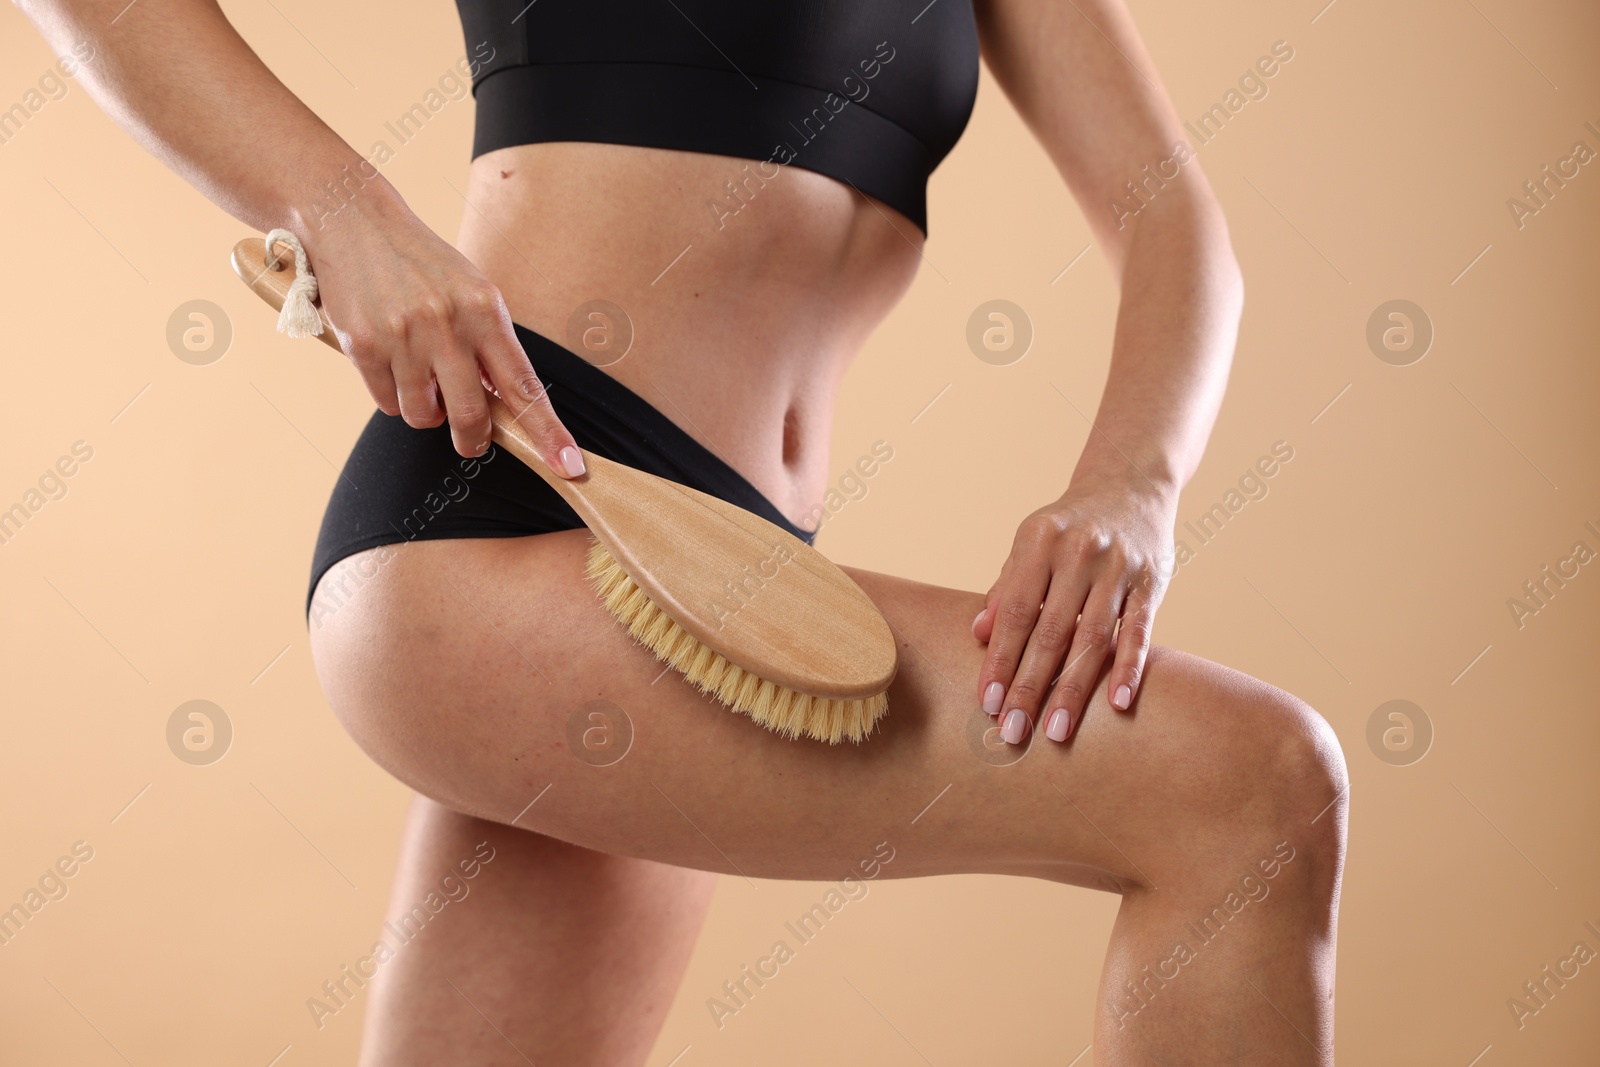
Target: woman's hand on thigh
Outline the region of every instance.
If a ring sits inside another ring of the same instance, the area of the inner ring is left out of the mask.
[[[1115,654],[1107,691],[1113,706],[1126,711],[1136,695],[1151,642],[1154,615],[1172,574],[1176,498],[1135,480],[1076,480],[1060,499],[1032,513],[1020,524],[1012,550],[973,625],[974,636],[990,645],[979,679],[979,699],[986,711],[999,717],[1003,739],[1018,744],[1038,724],[1053,741],[1065,741],[1076,730],[1108,656]]]

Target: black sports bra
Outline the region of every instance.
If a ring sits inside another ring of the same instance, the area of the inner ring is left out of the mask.
[[[767,181],[778,175],[778,163],[796,166],[844,181],[898,209],[926,233],[926,181],[957,142],[971,115],[978,81],[978,40],[971,0],[546,0],[456,0],[469,55],[476,108],[473,156],[515,144],[558,141],[600,142],[707,152],[761,161],[749,171]],[[748,175],[723,206],[730,213],[759,187]]]

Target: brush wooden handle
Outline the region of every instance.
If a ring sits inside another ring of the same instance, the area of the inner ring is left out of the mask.
[[[585,451],[586,474],[576,479],[561,478],[543,461],[528,430],[502,400],[489,396],[493,440],[531,468],[562,495],[638,586],[682,629],[741,668],[784,687],[816,697],[863,699],[885,693],[897,670],[897,644],[886,621],[866,594],[823,554],[773,523],[719,498]],[[239,276],[273,308],[281,309],[295,274],[292,256],[280,255],[277,267],[268,267],[262,238],[245,238],[232,249],[232,265]],[[318,338],[343,355],[324,310],[317,307],[325,328]]]

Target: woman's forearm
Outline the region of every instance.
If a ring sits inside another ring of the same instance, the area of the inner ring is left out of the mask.
[[[312,217],[313,206],[325,196],[325,185],[362,166],[362,157],[278,80],[228,22],[215,0],[164,0],[129,4],[128,0],[17,0],[20,7],[58,55],[88,53],[76,75],[92,99],[135,140],[229,214],[263,232],[282,225],[294,231],[310,250],[320,228]],[[396,209],[402,202],[388,182],[368,166],[362,173],[361,206],[379,211]]]
[[[517,406],[517,419],[562,477],[581,476],[583,455],[555,412],[521,342],[500,292],[475,265],[418,219],[388,182],[277,79],[233,29],[214,0],[16,0],[56,53],[89,56],[75,73],[91,97],[138,142],[229,214],[262,231],[284,226],[299,238],[313,263],[321,306],[345,354],[359,370],[378,408],[420,430],[449,422],[453,445],[462,457],[480,456],[491,444],[493,393]],[[324,226],[329,186],[347,188],[332,223]]]
[[[1220,209],[1209,195],[1181,193],[1156,199],[1142,210],[1121,265],[1121,297],[1108,378],[1098,412],[1073,477],[1126,477],[1175,499],[1197,468],[1226,387],[1243,299],[1243,283]]]

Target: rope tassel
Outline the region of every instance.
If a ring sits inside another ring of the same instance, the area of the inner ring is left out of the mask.
[[[268,254],[267,264],[268,269],[277,269],[279,258],[273,250],[275,243],[282,242],[292,250],[295,262],[296,276],[289,289],[278,319],[277,329],[292,338],[320,335],[325,328],[314,302],[318,294],[318,283],[310,268],[308,258],[296,235],[286,228],[275,228],[267,234],[264,241]]]

